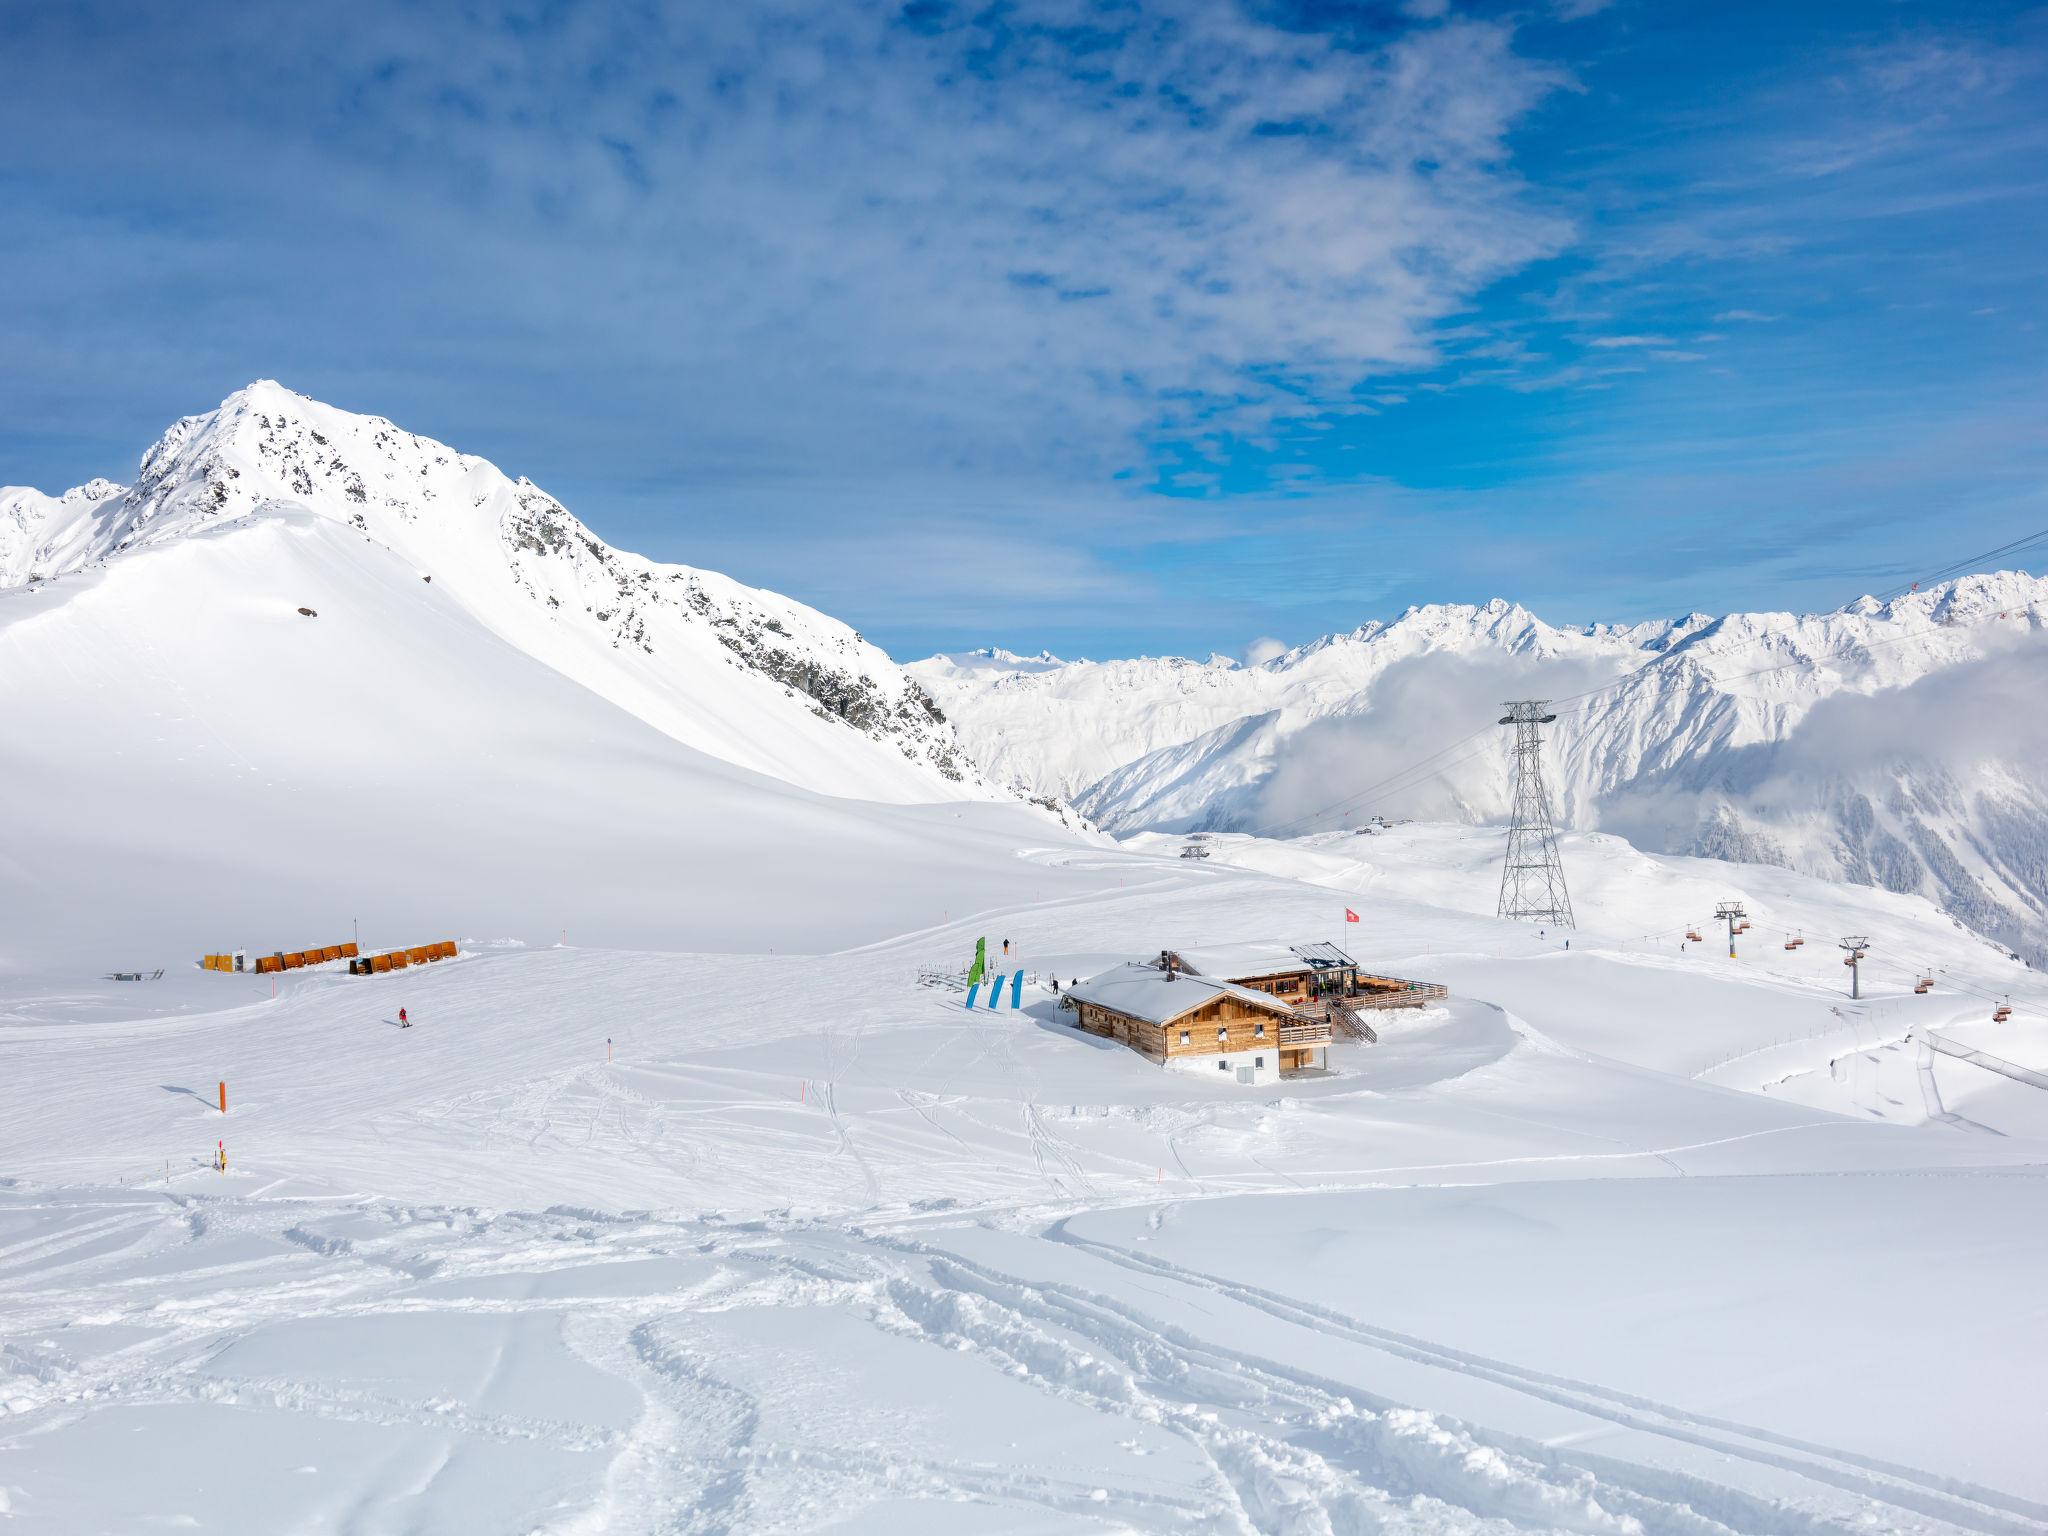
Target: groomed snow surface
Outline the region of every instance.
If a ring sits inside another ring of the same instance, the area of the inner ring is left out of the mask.
[[[875,857],[928,846],[933,878],[882,870],[868,911],[793,899],[715,954],[513,943],[465,932],[459,960],[384,977],[203,975],[132,912],[127,961],[171,967],[162,983],[100,983],[84,964],[21,956],[0,980],[0,1039],[14,1088],[0,1150],[0,1508],[19,1531],[1651,1532],[1678,1535],[2048,1531],[2043,1415],[2047,1094],[1947,1057],[1926,1068],[1909,1032],[1930,1026],[2007,1060],[2048,1067],[2048,987],[1918,899],[1825,885],[1781,870],[1645,857],[1612,837],[1566,841],[1582,926],[1571,939],[1490,917],[1496,834],[1441,826],[1284,845],[1218,837],[1204,862],[1157,838],[1114,849],[1002,836],[946,808],[925,825],[872,820]],[[1337,939],[1375,969],[1452,983],[1449,1005],[1388,1016],[1381,1044],[1332,1047],[1333,1073],[1255,1089],[1162,1070],[1068,1025],[1041,984],[1018,1010],[974,1010],[920,969],[961,963],[981,934],[1033,974],[1069,978],[1162,946]],[[1739,960],[1681,938],[1723,898],[1750,905]],[[1869,933],[1868,1000],[1850,1004],[1835,937]],[[686,787],[741,780],[675,756]],[[816,831],[847,879],[843,823]],[[2016,1017],[1993,1027],[1989,998],[2010,993]],[[778,787],[790,817],[824,814]]]

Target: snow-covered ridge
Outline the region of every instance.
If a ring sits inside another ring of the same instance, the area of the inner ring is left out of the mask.
[[[289,506],[311,510],[397,552],[498,636],[678,740],[713,755],[824,793],[895,802],[1008,798],[981,776],[930,697],[884,654],[847,626],[802,604],[704,569],[658,563],[611,547],[534,483],[378,417],[351,414],[262,380],[228,397],[217,410],[180,420],[147,452],[131,488],[97,480],[57,497],[19,488],[0,489],[0,589],[50,581],[148,546]]]
[[[1553,796],[1565,825],[1614,828],[1648,849],[1778,862],[1830,877],[1926,893],[1980,931],[2048,955],[2048,728],[2025,700],[2048,686],[2048,581],[2020,571],[1968,576],[1882,602],[1865,597],[1827,614],[1697,614],[1633,625],[1552,626],[1515,603],[1431,605],[1315,640],[1258,665],[1168,657],[1018,667],[969,655],[933,658],[910,667],[953,718],[969,748],[991,773],[1067,797],[1112,832],[1265,829],[1282,836],[1342,823],[1311,814],[1391,779],[1348,810],[1487,820],[1506,814],[1507,773],[1501,733],[1484,734],[1506,697],[1586,695],[1556,723],[1549,756]],[[1391,777],[1473,732],[1476,739],[1404,778]]]

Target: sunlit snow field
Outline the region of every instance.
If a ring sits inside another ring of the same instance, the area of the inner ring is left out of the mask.
[[[63,968],[0,978],[0,1036],[18,1091],[0,1130],[0,1503],[19,1530],[1597,1531],[2048,1531],[2041,1425],[2048,1094],[1917,1048],[1910,1031],[1930,1027],[2016,1062],[2048,1067],[2048,987],[1920,902],[1775,871],[1643,857],[1611,837],[1567,839],[1582,927],[1572,941],[1490,918],[1495,833],[1418,826],[1286,846],[1216,838],[1211,860],[1180,860],[1178,839],[1023,849],[1015,904],[834,953],[691,954],[509,945],[466,934],[460,960],[389,977],[199,975],[126,986]],[[1337,939],[1373,968],[1451,983],[1448,1005],[1389,1017],[1381,1043],[1332,1047],[1332,1074],[1256,1089],[1160,1069],[1069,1026],[1042,985],[993,1012],[919,973],[962,962],[984,933],[1035,974],[1068,977],[1171,943]],[[1751,907],[1740,959],[1678,940],[1723,897]],[[1836,932],[1871,934],[1866,1002],[1848,1002]],[[1993,1027],[1986,996],[2011,994],[2015,1020]]]

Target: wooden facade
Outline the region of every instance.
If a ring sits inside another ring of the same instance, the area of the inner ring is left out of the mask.
[[[1228,994],[1213,996],[1163,1023],[1141,1020],[1096,1002],[1075,1000],[1080,1027],[1090,1033],[1115,1041],[1164,1066],[1172,1059],[1272,1051],[1282,1073],[1315,1065],[1315,1052],[1330,1042],[1330,1025],[1297,1019],[1286,1006],[1266,1007]]]

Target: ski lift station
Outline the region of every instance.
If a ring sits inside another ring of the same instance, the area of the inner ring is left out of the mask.
[[[1336,1032],[1369,1043],[1378,1037],[1361,1012],[1372,1008],[1421,1006],[1447,994],[1443,986],[1362,973],[1356,961],[1332,943],[1300,945],[1246,944],[1195,950],[1162,950],[1155,958],[1128,962],[1075,985],[1068,995],[1083,1030],[1121,1043],[1167,1068],[1225,1074],[1237,1083],[1257,1085],[1328,1068],[1328,1048]]]

